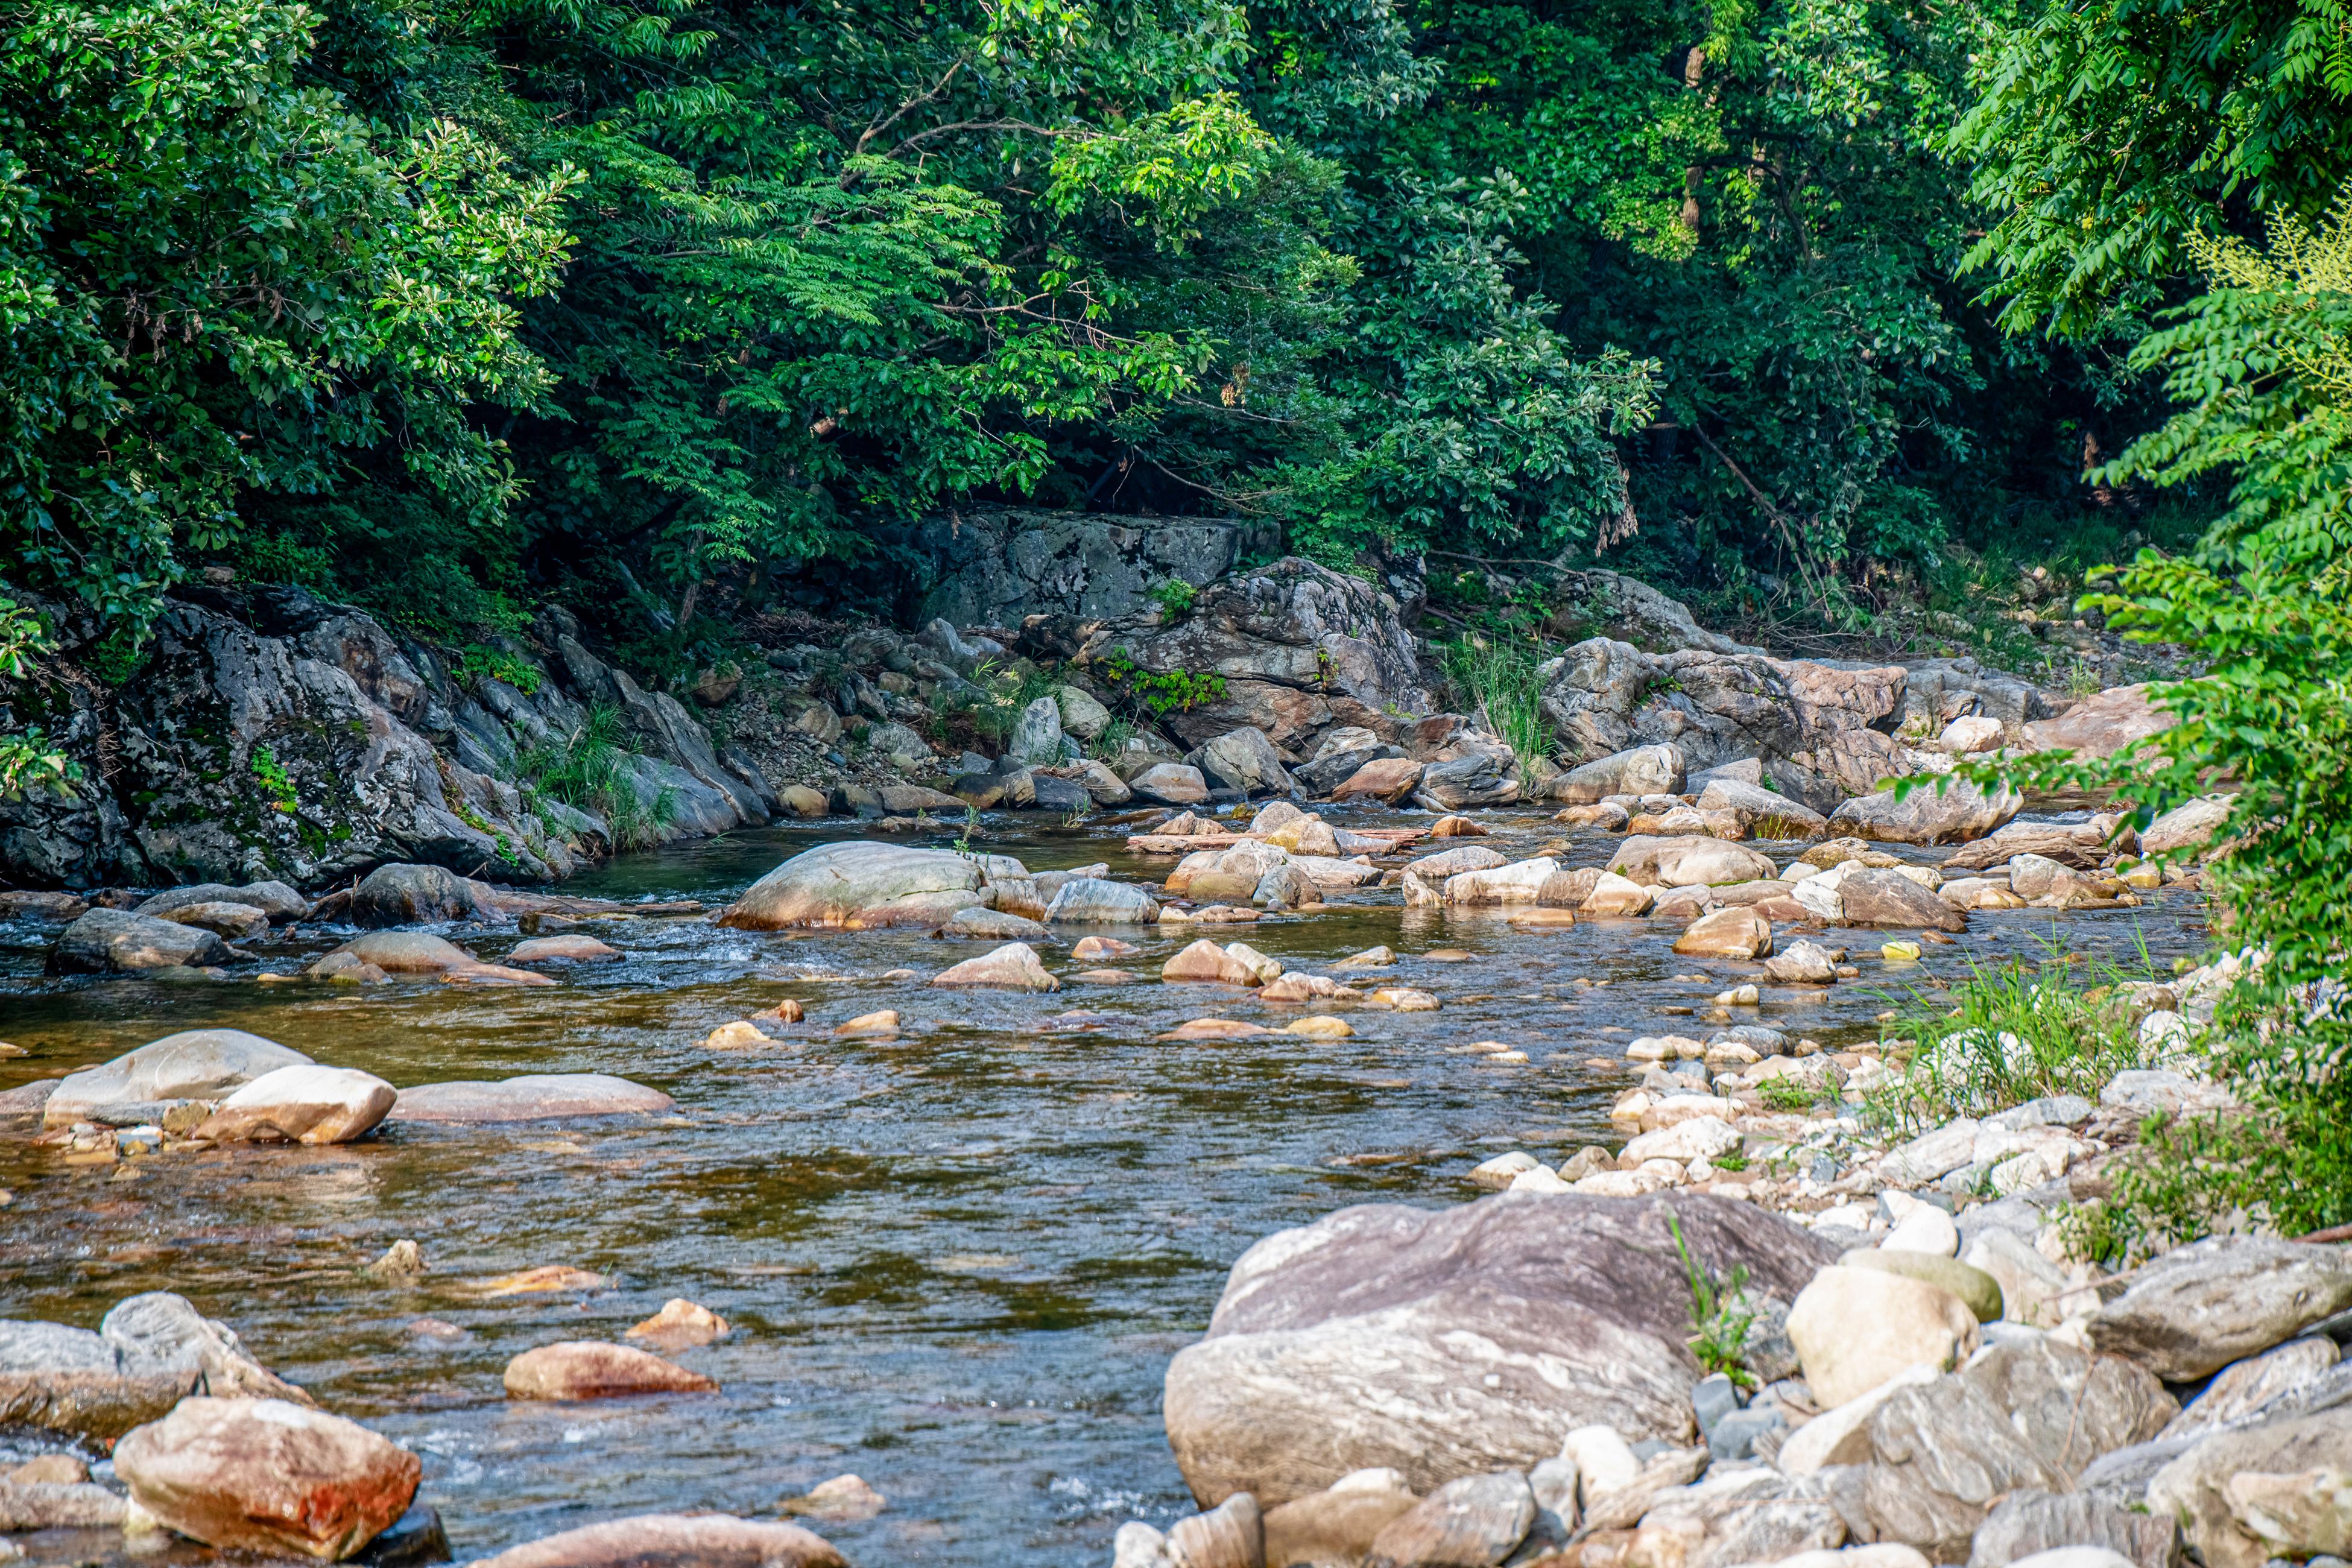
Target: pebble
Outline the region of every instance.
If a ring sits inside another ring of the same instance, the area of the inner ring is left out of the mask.
[[[1889,963],[1916,962],[1921,958],[1923,949],[1917,942],[1896,940],[1887,942],[1882,945],[1881,953],[1884,960]]]
[[[1365,1002],[1375,1007],[1402,1012],[1435,1011],[1441,1006],[1438,998],[1426,991],[1407,987],[1384,987],[1371,992]]]

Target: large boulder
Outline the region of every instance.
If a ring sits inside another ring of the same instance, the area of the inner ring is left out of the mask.
[[[2312,1324],[2352,1307],[2352,1247],[2224,1236],[2175,1249],[2142,1267],[2122,1295],[2104,1305],[2089,1325],[2090,1342],[2099,1351],[2129,1358],[2168,1381],[2195,1380],[2294,1336]]]
[[[1163,1419],[1181,1469],[1203,1505],[1248,1490],[1269,1506],[1317,1492],[1354,1470],[1390,1466],[1422,1494],[1463,1474],[1528,1467],[1557,1453],[1569,1431],[1601,1423],[1633,1439],[1688,1440],[1693,1430],[1688,1280],[1667,1222],[1674,1215],[1693,1255],[1718,1276],[1747,1268],[1754,1292],[1790,1300],[1834,1253],[1825,1242],[1748,1205],[1690,1194],[1644,1201],[1507,1193],[1442,1212],[1384,1205],[1353,1207],[1260,1240],[1235,1263],[1204,1339],[1176,1356],[1167,1375]]]
[[[708,1515],[637,1515],[561,1532],[475,1562],[474,1568],[847,1568],[846,1560],[829,1543],[801,1526]]]
[[[1689,647],[1661,655],[1647,654],[1626,643],[1595,637],[1575,645],[1541,669],[1540,708],[1572,756],[1590,761],[1647,744],[1672,743],[1681,750],[1688,770],[1702,771],[1746,759],[1759,759],[1776,785],[1817,811],[1826,811],[1849,795],[1874,787],[1879,777],[1909,771],[1901,749],[1889,733],[1901,720],[1906,673],[1898,667],[1842,667]]]
[[[1198,769],[1214,786],[1251,795],[1294,793],[1297,786],[1265,732],[1254,728],[1241,728],[1213,738],[1187,755],[1186,762]]]
[[[2170,727],[2174,718],[2153,706],[2145,683],[2107,689],[2077,704],[2057,717],[2023,724],[2019,744],[2026,751],[2066,750],[2084,759],[2104,758]]]
[[[168,1416],[128,1433],[113,1450],[114,1467],[134,1502],[173,1531],[212,1546],[332,1562],[349,1557],[401,1517],[414,1498],[422,1469],[418,1457],[352,1421],[279,1400],[226,1400],[200,1397],[184,1400]]]
[[[306,1064],[278,1068],[237,1089],[196,1129],[194,1136],[220,1142],[296,1142],[311,1145],[351,1142],[370,1133],[394,1107],[397,1091],[385,1080],[360,1070]]]
[[[1126,642],[1138,664],[1153,674],[1215,674],[1224,680],[1223,695],[1169,715],[1164,724],[1188,745],[1198,745],[1241,726],[1257,730],[1278,749],[1297,754],[1328,728],[1352,726],[1393,738],[1400,714],[1426,714],[1435,704],[1423,681],[1412,635],[1404,626],[1396,599],[1372,584],[1292,556],[1232,574],[1202,588],[1186,616]]]
[[[1964,843],[1985,837],[2008,823],[2024,805],[2023,796],[2007,790],[1989,795],[1968,781],[1947,779],[1920,784],[1897,798],[1895,790],[1880,791],[1843,802],[1828,818],[1828,830],[1870,840],[1923,845]]]
[[[674,1110],[677,1102],[666,1094],[623,1079],[602,1074],[524,1075],[502,1080],[456,1080],[418,1086],[400,1090],[388,1119],[394,1121],[477,1124],[627,1114],[657,1114]]]
[[[1775,879],[1779,869],[1770,858],[1759,851],[1701,834],[1669,837],[1637,835],[1623,839],[1606,869],[1641,885],[1670,887],[1724,885]]]
[[[820,846],[791,858],[759,879],[717,918],[719,924],[742,930],[775,930],[803,927],[859,929],[909,924],[937,927],[961,907],[982,902],[982,869],[973,858],[950,852],[881,842],[852,841]]]
[[[352,923],[366,927],[381,928],[467,920],[481,911],[470,881],[438,865],[397,864],[379,867],[368,874],[352,892],[347,913]]]
[[[62,1126],[83,1121],[121,1126],[160,1121],[175,1108],[194,1102],[217,1101],[278,1068],[310,1064],[310,1057],[241,1029],[200,1029],[167,1036],[104,1064],[68,1075],[49,1096],[43,1111],[45,1126]]]
[[[61,933],[50,961],[58,973],[131,972],[178,966],[217,966],[232,962],[233,953],[218,935],[201,927],[98,906],[77,917]]]

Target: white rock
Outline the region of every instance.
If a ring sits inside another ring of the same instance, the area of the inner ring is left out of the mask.
[[[1934,1205],[1920,1203],[1906,1217],[1899,1221],[1880,1244],[1883,1248],[1928,1253],[1944,1257],[1957,1257],[1959,1247],[1959,1236],[1952,1217]]]
[[[1579,1492],[1580,1501],[1587,1506],[1597,1497],[1632,1484],[1642,1472],[1642,1463],[1622,1436],[1607,1426],[1590,1426],[1570,1431],[1563,1442],[1559,1456],[1576,1465],[1580,1479]]]
[[[1904,1276],[1833,1266],[1818,1273],[1791,1307],[1787,1328],[1816,1401],[1834,1406],[1864,1394],[1901,1372],[1919,1365],[1948,1371],[1979,1348],[1979,1330],[1973,1312],[1953,1293]]]
[[[1507,1190],[1514,1192],[1531,1192],[1542,1194],[1563,1194],[1577,1190],[1560,1177],[1553,1168],[1538,1163],[1531,1169],[1517,1173]]]
[[[1741,1135],[1726,1121],[1711,1115],[1683,1121],[1676,1125],[1644,1133],[1629,1142],[1621,1154],[1621,1169],[1634,1169],[1652,1158],[1685,1162],[1700,1158],[1712,1159],[1741,1146]]]
[[[1470,1171],[1468,1178],[1473,1184],[1494,1190],[1502,1190],[1512,1185],[1515,1177],[1540,1167],[1540,1162],[1524,1151],[1514,1150],[1482,1163]]]

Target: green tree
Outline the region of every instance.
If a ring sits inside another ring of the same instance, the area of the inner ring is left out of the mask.
[[[478,523],[495,522],[514,494],[504,452],[468,418],[477,402],[524,406],[547,392],[548,374],[517,340],[514,300],[550,288],[564,250],[555,210],[568,174],[520,175],[480,132],[452,120],[418,118],[397,127],[359,117],[331,89],[307,81],[323,19],[306,6],[268,0],[172,0],[91,5],[21,0],[0,8],[0,542],[30,586],[68,593],[135,627],[181,571],[184,551],[221,551],[240,538],[247,497],[323,498],[370,474],[430,496],[438,510]]]

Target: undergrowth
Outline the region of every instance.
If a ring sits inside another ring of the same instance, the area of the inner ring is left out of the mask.
[[[604,818],[616,853],[656,847],[677,816],[676,791],[663,784],[649,796],[642,792],[625,760],[621,717],[614,705],[591,705],[581,723],[569,735],[547,740],[518,754],[514,772],[529,804],[534,795],[547,797]]]
[[[1972,965],[1969,977],[1949,988],[1950,1005],[1932,1002],[1916,991],[1903,1016],[1885,1026],[1885,1037],[1904,1037],[1913,1042],[1908,1068],[1865,1095],[1865,1115],[1892,1130],[1910,1132],[1962,1117],[1980,1118],[2044,1097],[2072,1094],[2093,1100],[2118,1072],[2152,1065],[2164,1047],[2141,1044],[2130,1013],[2116,994],[2118,988],[2158,979],[2143,946],[2137,963],[2127,969],[2045,942],[2042,959]]]
[[[1540,682],[1537,673],[1544,656],[1543,645],[1528,634],[1500,629],[1468,633],[1441,647],[1442,666],[1489,731],[1505,741],[1523,765],[1549,756],[1552,743],[1551,727],[1539,710]]]

